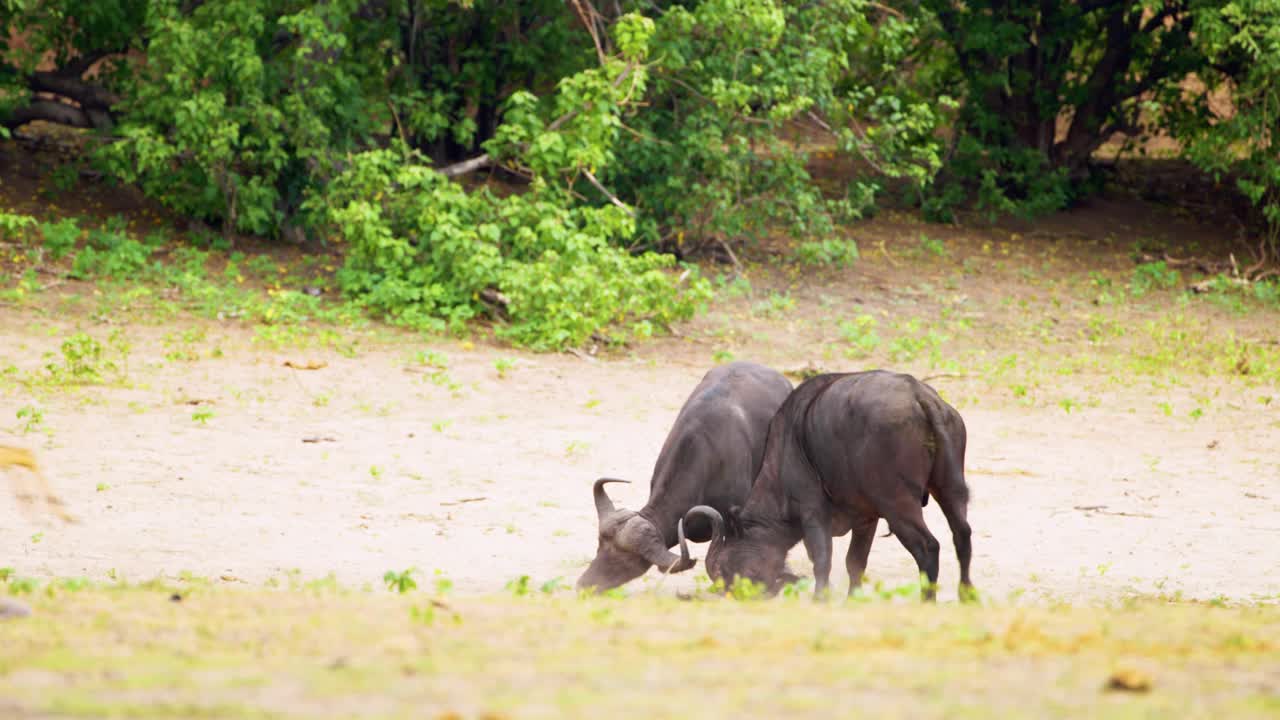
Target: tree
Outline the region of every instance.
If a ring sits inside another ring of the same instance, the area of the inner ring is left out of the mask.
[[[8,131],[38,119],[79,128],[110,130],[117,119],[125,55],[138,39],[146,8],[146,0],[104,0],[87,4],[69,0],[0,0],[0,35],[13,40],[0,59],[0,124]]]
[[[1060,208],[1083,190],[1082,183],[1088,179],[1092,153],[1116,134],[1135,135],[1153,130],[1142,101],[1175,86],[1204,61],[1191,40],[1195,13],[1210,4],[1196,0],[1157,3],[1128,0],[1047,0],[1037,3],[1013,3],[1000,0],[927,0],[923,5],[937,17],[943,39],[952,51],[955,72],[965,88],[965,101],[956,123],[952,158],[944,178],[951,186],[937,209],[957,200],[956,182],[979,186],[979,204],[995,211],[1021,210],[1035,212]]]
[[[1239,0],[1222,5],[1218,11],[1199,13],[1195,19],[1196,44],[1207,60],[1197,71],[1198,91],[1165,98],[1162,115],[1174,134],[1184,143],[1187,158],[1216,177],[1230,176],[1255,209],[1258,221],[1268,228],[1256,263],[1251,269],[1255,277],[1276,272],[1263,266],[1280,258],[1280,56],[1280,0]],[[1212,98],[1229,99],[1229,109],[1215,112]]]

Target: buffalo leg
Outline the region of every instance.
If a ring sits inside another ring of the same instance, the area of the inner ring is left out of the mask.
[[[803,540],[808,554],[813,563],[815,583],[815,599],[824,599],[827,595],[833,554],[830,522],[808,521],[804,526]]]
[[[849,578],[849,593],[851,597],[860,586],[864,576],[878,521],[878,517],[853,525],[850,544],[846,558],[846,566]]]
[[[890,519],[890,529],[915,560],[921,573],[925,575],[928,583],[922,592],[923,600],[934,601],[936,596],[936,585],[938,577],[940,544],[927,528],[920,508],[912,497],[911,512],[905,512],[896,519]]]
[[[962,602],[976,599],[976,593],[970,580],[971,540],[971,529],[967,519],[967,504],[963,499],[954,497],[951,493],[940,493],[935,496],[941,509],[949,524],[952,534],[960,571],[959,597]]]

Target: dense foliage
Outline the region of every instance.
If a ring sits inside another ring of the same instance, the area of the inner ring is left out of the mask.
[[[1196,16],[1195,33],[1208,62],[1197,73],[1205,89],[1184,103],[1169,103],[1168,122],[1185,145],[1187,156],[1199,166],[1219,176],[1233,172],[1239,188],[1257,210],[1268,229],[1267,239],[1273,259],[1280,256],[1280,79],[1280,0],[1238,0],[1225,4],[1219,12],[1205,12]],[[1231,104],[1228,110],[1215,113],[1212,98]]]
[[[1199,167],[1233,180],[1271,229],[1280,228],[1280,161],[1274,145],[1280,119],[1280,0],[1047,0],[1041,3],[752,0],[625,1],[555,0],[337,0],[321,4],[290,0],[0,0],[0,28],[12,41],[0,61],[0,125],[6,132],[38,119],[95,130],[99,139],[93,162],[185,214],[236,232],[330,238],[347,243],[344,290],[367,305],[413,326],[450,325],[484,314],[516,342],[541,346],[571,345],[602,331],[614,338],[651,331],[692,310],[705,289],[666,255],[739,245],[774,229],[829,248],[839,222],[872,210],[890,186],[937,219],[963,208],[1032,214],[1062,207],[1095,188],[1094,153],[1107,142],[1167,133]],[[846,155],[854,168],[842,188],[818,187],[807,171],[814,147]],[[467,189],[479,170],[505,181],[503,192]]]

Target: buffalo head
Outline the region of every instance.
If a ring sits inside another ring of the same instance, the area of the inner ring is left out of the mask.
[[[692,568],[696,561],[690,557],[687,546],[683,545],[680,557],[669,551],[663,532],[648,519],[637,512],[615,508],[603,486],[608,483],[629,481],[601,478],[593,485],[593,494],[598,516],[598,548],[596,556],[576,584],[579,589],[593,588],[598,591],[612,589],[642,575],[654,564],[664,573],[679,572]]]
[[[800,579],[786,567],[787,546],[771,541],[767,530],[757,533],[743,528],[734,507],[730,513],[730,526],[726,528],[725,518],[715,509],[704,504],[691,508],[681,520],[679,531],[683,555],[689,554],[684,542],[683,521],[701,516],[709,520],[712,528],[711,539],[705,560],[706,569],[712,580],[722,580],[727,588],[738,578],[745,578],[764,586],[770,594],[775,594],[785,585]]]

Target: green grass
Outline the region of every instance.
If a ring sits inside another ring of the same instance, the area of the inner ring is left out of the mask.
[[[163,323],[184,312],[205,319],[237,320],[256,325],[257,341],[270,347],[327,346],[352,354],[356,349],[349,335],[336,327],[362,329],[370,324],[360,309],[322,292],[333,285],[331,259],[322,256],[303,258],[283,263],[267,255],[248,257],[243,253],[204,249],[172,241],[160,232],[139,238],[120,217],[111,217],[96,228],[81,229],[84,219],[67,217],[58,223],[41,224],[43,242],[30,237],[25,254],[10,271],[0,275],[0,299],[13,305],[40,308],[47,290],[34,268],[39,267],[47,274],[94,283],[92,296],[58,294],[61,312],[87,311],[120,322]],[[179,337],[168,339],[169,360],[195,360],[200,356],[191,349],[201,338]],[[322,289],[320,296],[307,292],[308,287]],[[158,252],[166,244],[171,252]]]
[[[468,597],[416,591],[351,592],[329,583],[281,591],[230,590],[196,584],[172,603],[169,588],[65,589],[27,596],[36,614],[4,625],[0,655],[0,696],[23,712],[78,717],[435,717],[457,712],[461,717],[829,717],[834,706],[856,706],[858,713],[879,717],[1274,717],[1280,708],[1271,680],[1280,669],[1280,608],[1134,602],[1112,608],[923,606],[910,601],[815,605],[804,595],[765,602],[737,602],[712,596],[688,602],[648,595],[580,600],[549,582],[540,589],[526,578],[515,579],[502,597]],[[1150,692],[1112,692],[1105,687],[1117,672],[1146,679]]]

